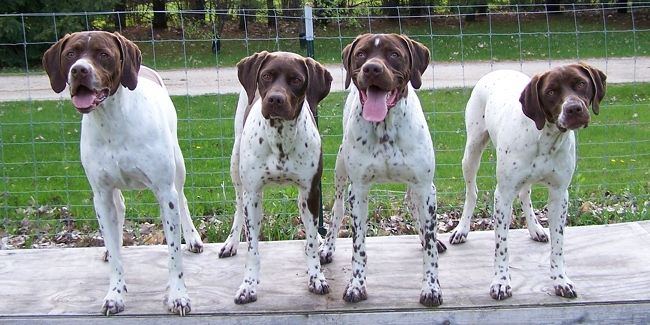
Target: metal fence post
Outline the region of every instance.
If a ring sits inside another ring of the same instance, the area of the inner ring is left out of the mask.
[[[307,56],[314,59],[314,43],[313,20],[312,7],[308,5],[304,5],[305,29],[305,37],[307,48]],[[324,226],[323,205],[322,194],[322,181],[319,185],[320,190],[319,197],[318,227],[318,231],[320,235],[325,236],[327,232],[326,228]],[[317,110],[311,109],[316,112],[314,117],[316,122],[318,128],[318,117]]]

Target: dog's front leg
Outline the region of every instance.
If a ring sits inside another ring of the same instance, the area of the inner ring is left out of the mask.
[[[179,194],[172,186],[163,193],[158,193],[158,198],[161,210],[161,217],[163,224],[164,232],[168,247],[169,255],[169,272],[168,291],[164,301],[169,311],[183,316],[191,311],[191,302],[187,292],[184,280],[182,255],[181,248],[181,236],[180,211],[183,207],[179,203]]]
[[[326,264],[332,262],[335,249],[335,244],[345,211],[344,197],[345,187],[348,181],[348,176],[344,161],[343,154],[341,153],[342,147],[341,145],[337,157],[335,169],[335,200],[333,205],[331,218],[329,228],[324,241],[321,245],[319,250],[320,260],[320,264]]]
[[[234,212],[233,223],[230,232],[219,253],[219,258],[231,257],[236,255],[239,245],[241,233],[241,230],[244,224],[242,193],[242,183],[239,171],[239,140],[236,140],[231,156],[230,169],[231,178],[236,196],[235,214]]]
[[[439,242],[436,237],[437,233],[437,221],[436,217],[437,205],[436,188],[432,183],[430,187],[414,188],[409,189],[410,198],[419,220],[420,229],[423,240],[423,268],[422,289],[420,297],[420,303],[426,306],[437,306],[443,303],[441,287],[438,278],[438,246]]]
[[[318,252],[318,244],[317,217],[309,208],[313,206],[317,206],[317,204],[310,204],[310,199],[315,200],[319,203],[319,197],[317,193],[310,194],[307,190],[301,188],[300,191],[298,204],[302,221],[305,228],[306,237],[305,250],[306,255],[309,280],[308,287],[310,292],[317,294],[325,294],[329,293],[329,287],[321,268],[321,264]],[[312,189],[319,193],[319,189]]]
[[[352,183],[351,190],[351,194],[349,198],[352,221],[353,221],[353,244],[352,267],[352,276],[345,290],[343,299],[348,302],[358,302],[367,299],[366,282],[366,267],[367,259],[365,241],[367,231],[368,205],[368,197],[369,185],[364,184]]]
[[[549,189],[548,219],[550,232],[551,246],[550,266],[551,270],[551,278],[554,283],[555,294],[567,298],[577,298],[577,293],[573,283],[565,273],[565,269],[563,249],[564,235],[564,230],[566,222],[568,206],[568,191],[565,189]]]
[[[101,231],[103,237],[106,250],[106,256],[109,263],[110,271],[110,280],[109,289],[104,299],[101,312],[106,315],[115,314],[123,311],[125,307],[123,295],[126,291],[126,286],[124,278],[124,271],[121,259],[120,247],[122,242],[122,230],[123,220],[119,219],[124,217],[119,212],[114,200],[114,194],[109,190],[105,190],[93,189],[93,198],[96,215]]]
[[[494,195],[494,204],[493,211],[495,226],[495,244],[494,267],[494,276],[490,288],[490,294],[493,299],[502,300],[512,296],[511,279],[509,271],[509,254],[507,246],[507,242],[508,232],[512,214],[512,203],[514,198],[514,194],[511,190],[505,191],[500,188],[498,183]]]
[[[243,212],[247,230],[248,252],[246,261],[244,278],[239,288],[236,293],[234,301],[238,304],[246,304],[257,300],[256,288],[259,281],[260,258],[258,249],[259,233],[261,225],[262,211],[262,189],[252,192],[244,189],[242,197],[244,207]]]

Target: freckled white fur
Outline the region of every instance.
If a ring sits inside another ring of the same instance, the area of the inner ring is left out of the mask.
[[[494,264],[494,276],[491,286],[491,296],[496,299],[505,299],[511,295],[509,264],[509,256],[506,240],[512,212],[512,201],[518,196],[521,201],[530,235],[536,241],[548,241],[548,237],[534,215],[530,197],[531,184],[538,183],[545,185],[549,191],[548,212],[551,246],[551,277],[556,288],[575,293],[572,283],[566,275],[564,270],[563,239],[563,230],[566,222],[568,201],[568,187],[576,165],[575,148],[575,137],[573,131],[561,132],[554,123],[547,123],[541,131],[537,129],[534,122],[523,114],[519,97],[531,78],[519,72],[503,70],[489,73],[478,81],[467,104],[465,115],[467,139],[462,165],[466,189],[466,198],[461,219],[450,238],[450,242],[454,244],[465,242],[468,233],[472,215],[476,204],[478,188],[476,182],[476,177],[482,153],[490,139],[496,149],[497,159],[496,175],[497,185],[494,193],[495,239],[497,245]]]
[[[424,246],[422,267],[423,273],[420,302],[429,301],[427,305],[436,305],[442,302],[440,286],[438,280],[438,254],[435,234],[436,190],[433,182],[435,159],[432,141],[419,99],[409,82],[406,98],[402,98],[388,113],[384,121],[376,123],[366,121],[361,114],[362,107],[358,89],[352,84],[345,104],[343,122],[343,140],[336,160],[335,198],[330,225],[327,236],[320,249],[321,261],[331,261],[337,235],[344,213],[344,193],[347,182],[351,184],[349,197],[353,222],[357,235],[353,238],[354,252],[353,250],[352,276],[346,289],[344,300],[355,302],[366,298],[366,260],[365,241],[368,213],[368,192],[374,183],[394,182],[408,184],[407,201],[409,209],[419,224],[420,238]],[[380,38],[375,38],[376,45]]]
[[[306,235],[306,243],[305,252],[307,260],[309,280],[309,291],[321,294],[329,292],[329,287],[322,272],[318,255],[318,233],[314,222],[315,217],[307,207],[307,203],[313,180],[318,171],[321,149],[321,139],[307,101],[305,100],[298,117],[294,120],[276,120],[272,123],[262,116],[262,101],[257,97],[245,122],[244,116],[248,103],[247,93],[241,90],[235,118],[235,141],[231,158],[231,176],[236,193],[236,210],[232,227],[229,236],[220,251],[220,258],[236,255],[239,244],[241,231],[245,221],[247,226],[247,238],[249,245],[244,278],[235,296],[236,303],[246,303],[256,301],[256,291],[259,278],[260,261],[258,250],[258,237],[262,218],[263,188],[269,184],[292,184],[298,186],[299,190],[298,204]],[[278,132],[278,124],[281,124],[282,133]]]

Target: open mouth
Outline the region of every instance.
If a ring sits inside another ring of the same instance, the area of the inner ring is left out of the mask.
[[[360,98],[362,106],[362,115],[365,120],[372,122],[379,122],[384,120],[387,114],[389,109],[395,106],[398,98],[398,90],[394,89],[390,91],[384,90],[375,86],[369,86],[366,90],[360,89]]]
[[[73,104],[77,110],[81,113],[88,113],[103,102],[108,96],[109,92],[108,88],[98,89],[91,89],[83,85],[79,85],[76,90],[71,96]]]

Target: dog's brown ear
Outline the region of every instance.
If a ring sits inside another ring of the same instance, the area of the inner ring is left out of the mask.
[[[404,35],[397,35],[405,44],[407,46],[409,53],[411,65],[410,66],[410,80],[411,84],[415,89],[419,89],[423,83],[421,78],[427,68],[430,61],[430,53],[428,48],[421,43],[413,40],[408,37]]]
[[[50,80],[51,87],[56,93],[60,93],[65,89],[67,81],[67,71],[62,71],[61,58],[63,49],[72,34],[66,34],[66,35],[50,47],[44,54],[42,60],[42,64]]]
[[[310,58],[306,58],[305,62],[308,74],[307,81],[306,99],[314,116],[317,116],[317,107],[320,101],[321,101],[329,94],[333,78],[327,69],[318,62]]]
[[[126,38],[116,31],[113,34],[119,44],[122,57],[121,67],[122,69],[120,80],[121,84],[131,90],[133,90],[137,87],[138,79],[138,74],[140,69],[142,58],[141,52],[136,44]]]
[[[582,62],[578,64],[579,68],[580,68],[587,72],[591,79],[593,90],[593,96],[591,100],[593,113],[597,115],[599,114],[600,104],[605,95],[606,89],[606,81],[607,77],[602,71],[587,64]]]
[[[241,84],[244,88],[248,97],[248,105],[252,104],[256,96],[258,75],[260,68],[270,53],[266,51],[262,51],[241,59],[237,65],[238,73],[238,78]]]
[[[519,100],[522,106],[523,113],[529,118],[534,121],[538,130],[542,130],[546,122],[546,115],[544,111],[539,97],[538,90],[539,83],[543,76],[535,75],[526,86],[522,92]]]
[[[342,52],[342,60],[343,66],[346,70],[345,85],[345,90],[350,86],[352,75],[352,57],[353,51],[360,39],[366,37],[371,34],[364,34],[358,36],[354,41],[346,46],[345,47]]]

